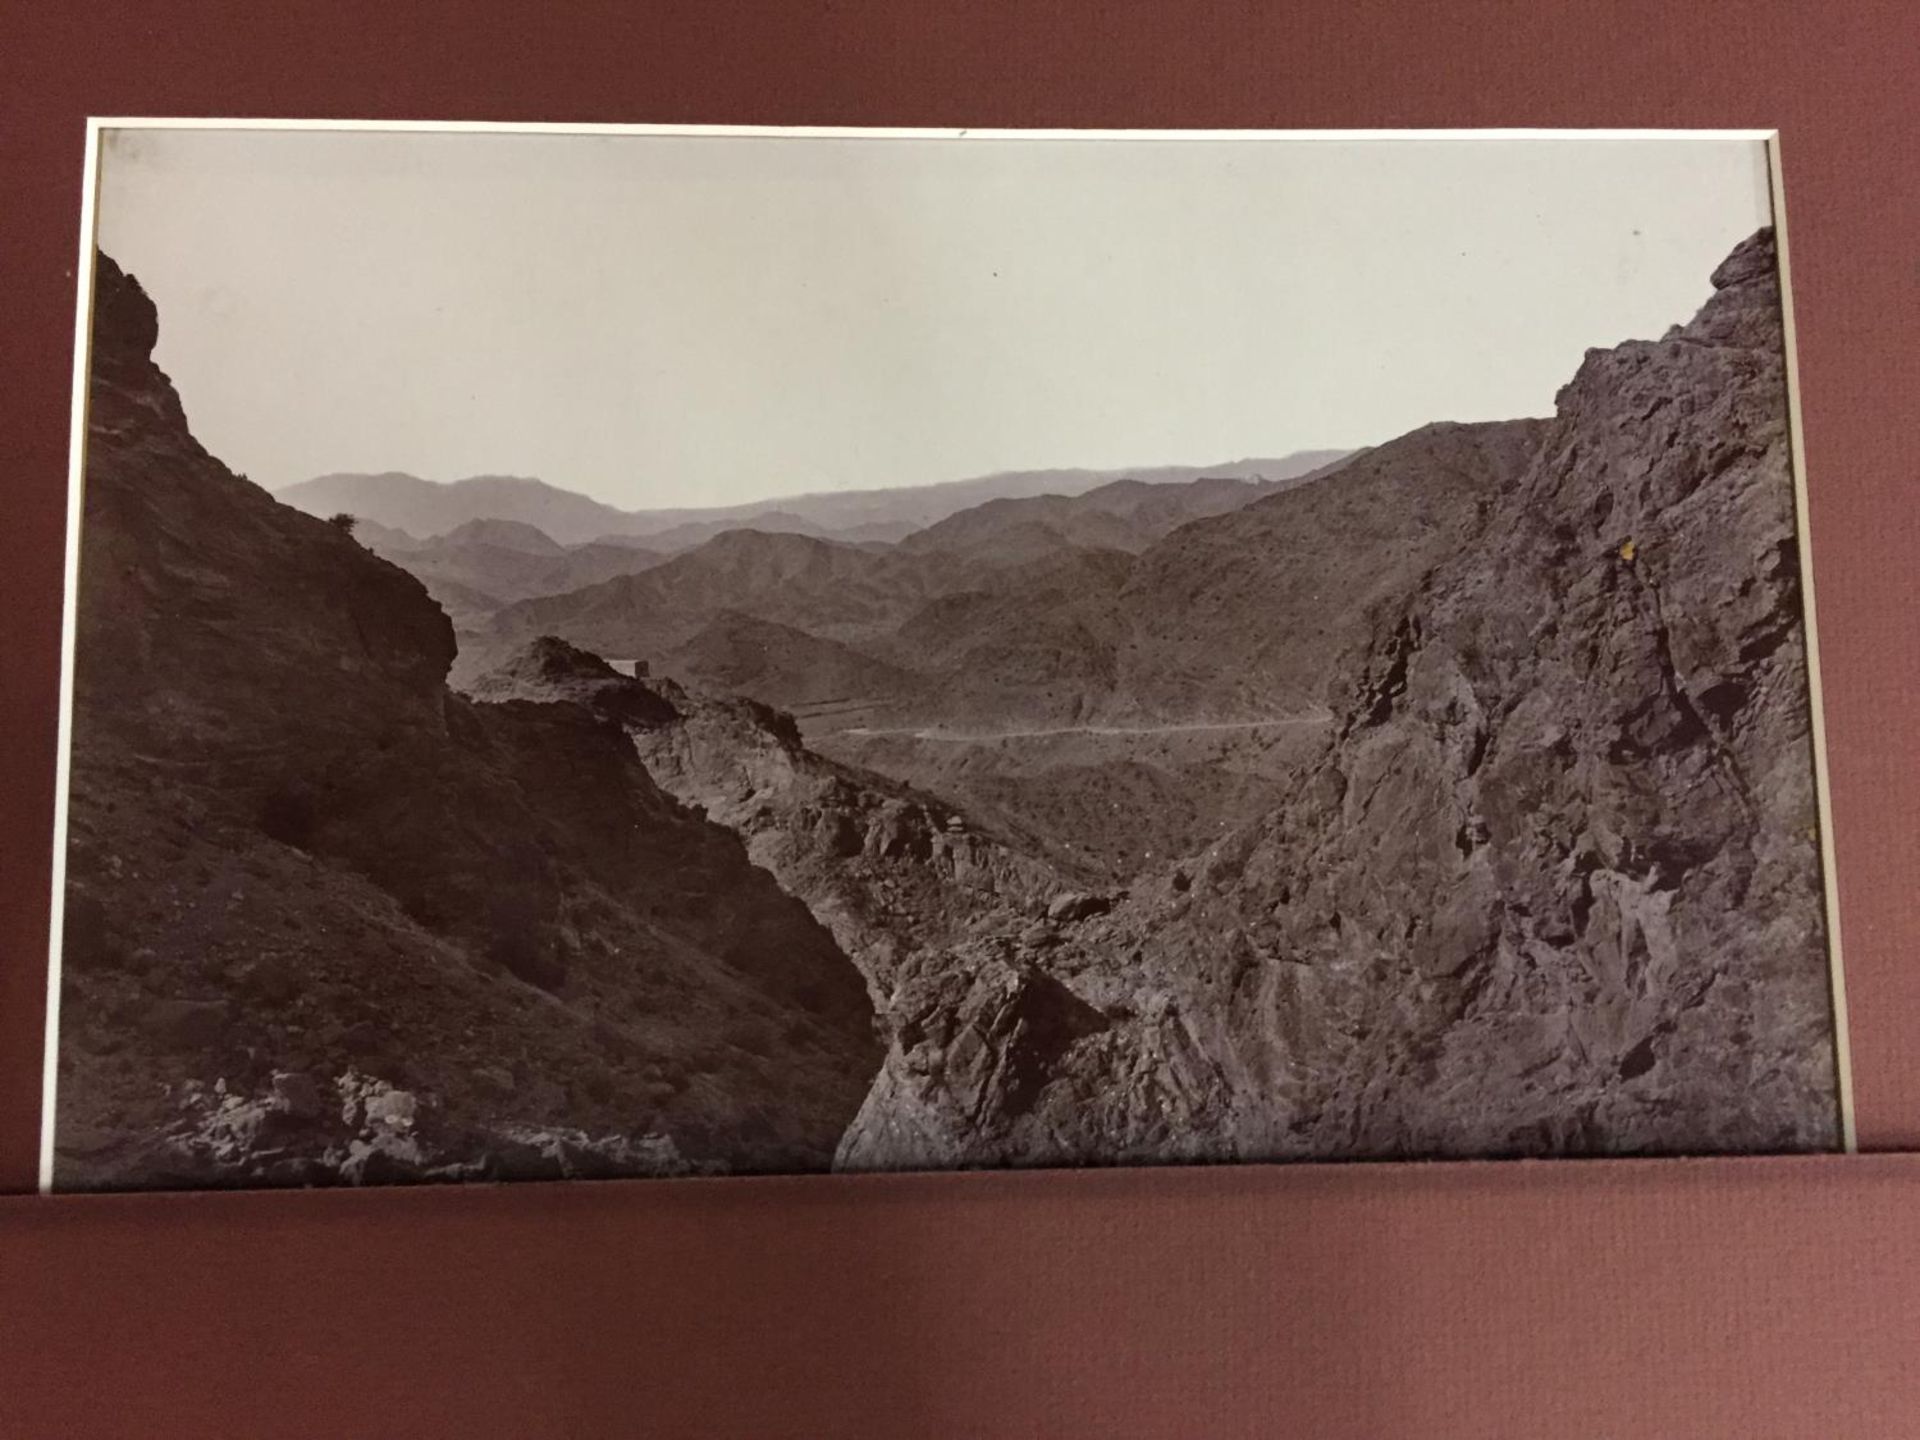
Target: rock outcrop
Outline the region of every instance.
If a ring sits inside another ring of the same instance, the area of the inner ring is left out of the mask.
[[[664,790],[741,837],[752,860],[808,905],[866,977],[876,1003],[885,1004],[902,957],[936,955],[984,934],[1016,935],[1040,918],[1070,879],[1032,853],[1037,847],[1027,838],[997,833],[935,797],[808,750],[792,717],[754,700],[700,695],[667,678],[627,678],[594,656],[553,637],[542,637],[471,686],[477,700],[574,700],[624,727],[649,773]]]
[[[359,1135],[317,1123],[273,1121],[271,1157],[233,1141],[253,1120],[241,1117],[206,1144],[206,1095],[256,1097],[287,1073],[323,1094],[355,1077],[417,1098],[419,1154],[380,1162],[394,1177],[443,1164],[478,1165],[517,1132],[511,1172],[530,1169],[525,1132],[578,1134],[605,1155],[654,1153],[662,1136],[689,1165],[774,1170],[825,1166],[880,1056],[863,979],[822,926],[749,859],[739,839],[656,787],[619,726],[577,702],[475,704],[444,687],[455,646],[450,622],[411,576],[367,552],[344,529],[284,507],[194,442],[176,392],[150,359],[158,319],[138,285],[102,256],[97,276],[77,642],[56,1174],[62,1187],[357,1177],[343,1162]]]
[[[1298,602],[1261,618],[1278,631],[1351,605],[1362,626],[1312,678],[1335,714],[1323,751],[1268,814],[1083,920],[1039,953],[988,942],[902,966],[888,1004],[892,1051],[839,1156],[847,1168],[1200,1159],[1792,1150],[1832,1147],[1837,1111],[1779,301],[1771,234],[1762,231],[1715,272],[1715,294],[1693,321],[1661,339],[1590,352],[1547,423],[1480,436],[1426,431],[1398,483],[1447,507],[1394,532],[1388,510],[1366,509],[1391,556],[1422,546],[1416,565],[1372,566],[1362,544],[1338,559],[1362,590],[1303,580]],[[1288,523],[1314,497],[1299,489],[1177,533],[1166,545],[1215,549],[1230,529],[1260,523],[1277,546],[1335,543]],[[1303,683],[1286,637],[1249,639],[1217,678],[1255,686]],[[1190,626],[1245,602],[1250,568],[1196,566],[1203,588],[1163,623]],[[1333,484],[1385,485],[1401,444],[1355,460]]]

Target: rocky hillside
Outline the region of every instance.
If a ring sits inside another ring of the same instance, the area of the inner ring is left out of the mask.
[[[1019,935],[1072,880],[1069,875],[1037,858],[1030,838],[1000,834],[946,802],[878,775],[826,759],[806,749],[793,718],[755,701],[698,694],[669,679],[624,676],[599,658],[552,637],[541,637],[471,687],[475,699],[559,701],[581,705],[623,727],[661,787],[744,839],[750,857],[806,903],[867,977],[876,999],[885,1000],[905,956],[932,954],[984,934]]]
[[[1371,644],[1381,606],[1396,604],[1438,564],[1475,543],[1498,496],[1517,484],[1546,431],[1544,421],[1430,426],[1262,498],[1179,526],[1135,556],[1116,550],[1060,549],[1040,560],[981,571],[964,586],[930,601],[891,633],[862,643],[916,676],[916,684],[841,726],[809,725],[816,749],[940,792],[1045,837],[1056,850],[1101,862],[1116,882],[1212,842],[1289,794],[1330,734],[1337,679]],[[781,701],[771,677],[740,677],[746,692]],[[1162,502],[1126,487],[1143,508]]]
[[[1039,558],[1065,549],[1107,549],[1138,553],[1188,522],[1230,512],[1272,493],[1304,484],[1342,467],[1347,456],[1305,473],[1274,481],[1205,475],[1191,480],[1153,483],[1135,478],[1119,479],[1077,495],[1049,495],[994,500],[958,513],[905,537],[905,548]]]
[[[1393,606],[1433,568],[1478,544],[1496,499],[1512,489],[1540,447],[1545,422],[1520,420],[1500,423],[1430,425],[1363,454],[1322,480],[1301,484],[1226,514],[1181,527],[1141,555],[1129,574],[1116,619],[1127,637],[1119,650],[1111,715],[1162,720],[1253,718],[1307,710],[1325,702],[1327,681],[1372,634],[1380,608]]]
[[[1776,262],[1766,231],[1728,258],[1701,313],[1663,338],[1590,352],[1545,425],[1426,431],[1354,462],[1322,516],[1300,510],[1310,486],[1176,533],[1178,551],[1135,565],[1136,622],[1165,642],[1196,636],[1189,664],[1140,704],[1163,709],[1203,684],[1248,686],[1248,704],[1314,687],[1333,712],[1323,750],[1267,814],[1034,945],[990,939],[903,967],[889,1000],[890,1059],[840,1153],[848,1168],[1284,1157],[1787,1150],[1831,1147],[1837,1119]],[[1400,560],[1383,570],[1334,551],[1357,540]],[[1348,615],[1360,629],[1331,639],[1310,632]],[[1416,508],[1368,498],[1384,486]]]
[[[842,643],[734,611],[721,611],[694,636],[658,655],[657,668],[700,689],[723,695],[770,695],[797,714],[842,717],[896,705],[913,693],[918,681],[912,671]]]
[[[445,689],[455,641],[448,619],[411,576],[228,471],[193,440],[175,390],[151,362],[157,316],[140,287],[103,256],[97,271],[78,634],[56,1161],[62,1187],[824,1166],[880,1058],[863,980],[826,929],[749,859],[740,840],[655,786],[620,727],[589,708],[564,702],[476,704]]]
[[[734,529],[649,570],[568,594],[526,601],[501,611],[481,652],[496,661],[532,639],[551,632],[603,655],[650,658],[687,643],[725,613],[736,612],[840,642],[888,632],[929,599],[965,583],[965,570],[949,557],[926,558],[800,535]]]

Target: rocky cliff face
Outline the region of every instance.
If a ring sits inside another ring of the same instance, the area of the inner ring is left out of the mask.
[[[1329,688],[1371,639],[1381,611],[1393,608],[1437,566],[1452,559],[1484,533],[1491,509],[1518,481],[1536,454],[1546,427],[1540,420],[1428,425],[1358,456],[1331,473],[1229,513],[1182,527],[1138,558],[1117,604],[1116,623],[1123,632],[1107,714],[1135,719],[1250,718],[1315,710],[1330,700]]]
[[[1361,593],[1314,585],[1274,619],[1300,622],[1355,601],[1365,627],[1316,678],[1334,716],[1323,752],[1272,811],[1103,912],[1076,917],[1041,947],[992,941],[903,967],[889,1001],[889,1061],[840,1152],[845,1167],[1282,1157],[1778,1150],[1831,1147],[1837,1118],[1775,255],[1765,231],[1729,257],[1701,314],[1661,339],[1590,352],[1547,425],[1482,437],[1423,439],[1402,482],[1472,499],[1380,540],[1389,554],[1425,545],[1417,565],[1360,568]],[[1248,571],[1216,568],[1171,625],[1240,605]],[[1298,491],[1175,534],[1190,546],[1297,502]],[[1255,639],[1236,673],[1285,679]],[[1381,447],[1335,483],[1375,474],[1396,447]],[[1274,543],[1319,544],[1274,526]]]
[[[157,317],[138,285],[102,256],[97,284],[77,650],[57,1165],[61,1185],[260,1181],[667,1168],[818,1168],[827,1162],[879,1059],[863,982],[826,930],[749,860],[739,839],[655,787],[620,728],[581,705],[473,703],[445,689],[454,634],[419,583],[324,522],[277,503],[197,445],[173,388],[150,361]]]
[[[948,802],[866,771],[821,757],[807,748],[792,717],[753,700],[700,695],[670,680],[621,675],[597,657],[552,637],[543,637],[471,687],[477,700],[574,701],[622,726],[661,788],[741,837],[751,858],[806,904],[865,975],[876,1003],[884,1004],[905,957],[939,954],[982,935],[1018,936],[1072,880],[1035,856],[1030,839],[997,834]]]

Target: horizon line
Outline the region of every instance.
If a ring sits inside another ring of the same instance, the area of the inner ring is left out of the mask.
[[[376,479],[396,476],[447,489],[477,481],[496,480],[538,485],[587,500],[628,515],[686,511],[728,511],[781,502],[864,495],[886,495],[970,484],[1009,476],[1071,474],[1113,475],[1115,481],[1135,478],[1131,472],[1175,469],[1201,471],[1264,463],[1284,463],[1303,456],[1324,455],[1330,459],[1350,456],[1383,442],[1347,446],[1309,446],[1275,455],[1251,455],[1200,464],[1172,460],[1136,466],[1057,465],[987,471],[945,480],[916,482],[894,486],[868,486],[838,490],[827,489],[776,493],[749,500],[713,505],[673,505],[626,507],[536,475],[485,472],[441,480],[404,470],[332,470],[281,485],[260,487],[276,497],[302,486],[333,479]]]

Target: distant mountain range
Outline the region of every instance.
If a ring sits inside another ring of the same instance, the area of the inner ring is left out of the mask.
[[[1056,492],[1027,497],[1002,497],[955,513],[908,536],[904,544],[913,550],[967,553],[989,547],[1006,559],[1017,553],[1036,559],[1064,547],[1103,548],[1138,553],[1187,522],[1228,512],[1342,467],[1353,455],[1341,452],[1306,471],[1242,479],[1213,471],[1189,480],[1116,479],[1081,493]]]
[[[1402,591],[1477,525],[1490,489],[1511,483],[1539,443],[1539,421],[1433,426],[1287,482],[1251,482],[1213,476],[1182,483],[1112,482],[1080,495],[997,499],[950,516],[890,547],[739,528],[674,557],[579,589],[515,601],[462,639],[456,684],[539,635],[556,635],[604,655],[647,660],[689,681],[814,716],[815,707],[835,708],[846,723],[990,730],[1239,721],[1319,710],[1331,665],[1370,627],[1375,596]],[[831,658],[801,640],[834,646]]]
[[[438,536],[480,519],[516,521],[533,526],[564,545],[620,536],[649,538],[652,549],[689,549],[718,533],[751,522],[755,528],[854,540],[892,540],[988,501],[1048,495],[1076,496],[1118,480],[1182,484],[1206,477],[1241,481],[1282,482],[1310,473],[1349,452],[1313,449],[1271,459],[1246,459],[1208,466],[1165,466],[1119,470],[1060,469],[1008,472],[936,484],[779,497],[734,506],[626,511],[534,478],[490,475],[442,483],[400,472],[329,474],[282,488],[275,498],[312,515],[344,512],[415,537]]]
[[[873,548],[810,536],[735,529],[659,564],[591,586],[518,602],[501,609],[482,635],[463,640],[459,674],[462,678],[534,636],[554,633],[609,657],[647,658],[684,645],[731,611],[843,643],[886,634],[929,600],[966,586],[975,568],[957,557],[907,552],[895,546]],[[790,704],[794,697],[782,693],[776,700]]]
[[[637,562],[602,582],[505,603],[463,634],[453,676],[458,686],[538,636],[555,635],[602,655],[651,661],[659,671],[723,693],[742,694],[842,728],[1047,731],[1061,727],[1184,726],[1197,720],[1233,725],[1276,715],[1321,713],[1337,663],[1374,626],[1377,597],[1403,592],[1479,525],[1490,494],[1512,484],[1539,444],[1541,421],[1433,425],[1288,482],[1252,482],[1212,477],[1181,483],[1112,482],[1080,495],[997,499],[955,514],[890,546],[736,528],[666,560]],[[393,557],[434,585],[418,554]]]
[[[451,531],[425,539],[364,519],[355,524],[355,534],[370,550],[415,574],[461,630],[471,630],[510,602],[575,590],[618,576],[643,570],[668,558],[663,553],[628,542],[591,542],[565,547],[538,528],[520,521],[488,518],[469,521]]]
[[[621,512],[537,481],[487,476],[445,485],[400,475],[326,477],[279,493],[315,515],[353,514],[357,538],[369,549],[416,575],[462,635],[459,678],[469,678],[540,626],[621,657],[656,656],[714,628],[694,656],[716,659],[713,675],[696,664],[688,673],[731,690],[749,688],[743,666],[756,653],[787,678],[768,697],[799,706],[826,699],[819,677],[803,680],[796,650],[766,650],[728,634],[744,619],[799,627],[813,638],[885,639],[927,601],[964,592],[978,599],[1009,582],[1031,580],[1073,552],[1141,553],[1186,523],[1223,514],[1326,475],[1362,455],[1315,451],[1272,461],[1244,461],[1218,467],[1151,469],[1117,480],[1091,470],[1032,472],[878,494],[801,497],[630,533],[607,533],[607,524],[642,526],[698,512]],[[1027,490],[1046,483],[1067,487],[1036,494],[997,494],[918,527],[904,516],[936,513],[986,490]],[[476,507],[488,511],[439,531],[440,524]],[[1215,472],[1251,470],[1257,479]],[[890,505],[895,518],[871,518]]]

